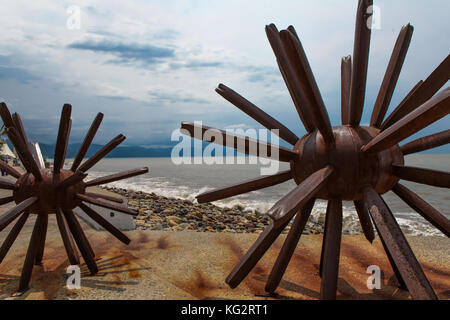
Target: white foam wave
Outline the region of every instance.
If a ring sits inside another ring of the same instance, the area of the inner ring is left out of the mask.
[[[148,193],[152,193],[169,198],[176,198],[196,202],[196,195],[212,190],[212,187],[207,186],[196,189],[190,186],[177,184],[162,177],[136,177],[107,184],[106,186],[144,192]],[[278,199],[271,199],[264,195],[264,191],[257,191],[252,193],[259,195],[258,200],[250,198],[248,194],[239,195],[231,198],[213,202],[217,206],[231,208],[235,206],[239,206],[250,211],[266,212],[271,208]],[[412,213],[400,213],[396,214],[397,221],[405,233],[410,235],[433,236],[440,236],[444,235],[423,219],[418,218],[417,214]],[[357,214],[354,208],[344,206],[343,211],[343,232],[349,234],[358,233],[362,232]],[[310,223],[314,223],[324,225],[327,202],[320,200],[316,202],[310,217]],[[95,178],[111,173],[103,172],[93,172],[89,174],[90,178]]]

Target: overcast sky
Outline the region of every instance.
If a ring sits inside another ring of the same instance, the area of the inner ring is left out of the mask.
[[[353,35],[357,0],[287,1],[240,0],[214,1],[153,0],[145,1],[34,1],[2,0],[0,4],[2,14],[0,40],[0,99],[6,102],[10,109],[21,114],[30,139],[54,144],[62,104],[71,103],[73,107],[72,143],[81,141],[95,114],[100,111],[106,115],[95,142],[104,143],[120,132],[127,136],[126,144],[164,146],[170,142],[170,133],[184,121],[202,120],[206,125],[222,128],[229,126],[246,126],[259,127],[255,122],[215,93],[214,88],[222,82],[238,92],[286,125],[298,135],[303,135],[304,131],[279,72],[264,30],[266,24],[275,23],[279,30],[294,25],[303,44],[334,126],[340,124],[340,58],[353,52]],[[391,111],[418,80],[424,79],[449,54],[450,4],[449,0],[413,1],[409,0],[375,1],[381,10],[381,29],[372,31],[367,90],[363,123],[367,123],[394,44],[401,27],[409,22],[414,26],[414,34],[391,105]],[[67,10],[71,5],[80,7],[80,29],[67,28],[67,20],[71,18]],[[420,133],[433,133],[450,127],[448,116]]]

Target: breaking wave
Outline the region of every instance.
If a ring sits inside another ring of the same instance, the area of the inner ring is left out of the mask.
[[[196,202],[197,195],[213,189],[212,187],[198,187],[179,184],[162,177],[154,177],[142,176],[107,184],[107,186],[155,194],[169,198],[176,198]],[[266,212],[280,198],[270,197],[262,190],[261,190],[214,202],[214,204],[220,207],[228,207],[241,206],[244,210],[253,211]],[[410,235],[433,236],[443,236],[443,234],[425,220],[413,212],[394,212],[398,222],[404,233]],[[343,233],[348,234],[353,234],[362,232],[356,211],[350,202],[344,202],[343,213]],[[325,220],[326,205],[326,201],[318,200],[314,207],[310,218],[310,222],[323,224]],[[93,172],[88,175],[92,178],[103,176],[113,172]]]

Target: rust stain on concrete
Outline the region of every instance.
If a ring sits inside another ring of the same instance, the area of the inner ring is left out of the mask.
[[[166,235],[164,235],[158,238],[156,248],[161,249],[168,249],[170,246],[169,237]]]
[[[191,275],[186,280],[182,281],[174,281],[174,284],[178,287],[182,289],[198,299],[212,299],[214,296],[214,291],[218,289],[218,286],[214,282],[209,279],[198,269],[194,269]]]

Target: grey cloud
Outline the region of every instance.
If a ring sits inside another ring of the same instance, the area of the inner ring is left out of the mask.
[[[192,97],[193,96],[185,96],[178,94],[171,94],[154,91],[149,91],[148,93],[152,98],[155,104],[158,103],[164,104],[168,103],[172,104],[177,103],[192,103],[203,104],[208,103],[208,101],[204,99]]]
[[[20,83],[28,83],[31,81],[41,79],[29,71],[25,69],[15,66],[15,62],[13,60],[10,56],[0,56],[0,80],[14,80]]]
[[[174,50],[170,48],[156,46],[147,44],[147,45],[132,43],[127,43],[118,41],[104,40],[105,39],[96,41],[91,39],[91,40],[80,41],[69,44],[67,48],[82,50],[84,50],[102,53],[108,53],[116,56],[118,59],[108,61],[112,63],[127,64],[139,62],[150,65],[158,63],[165,59],[174,57]]]
[[[170,39],[172,40],[178,38],[180,34],[178,31],[171,29],[165,29],[160,31],[159,31],[151,35],[152,38],[157,39],[163,39],[167,40]]]
[[[222,67],[224,63],[217,61],[204,61],[192,60],[184,63],[179,62],[173,63],[170,64],[170,68],[173,70],[176,70],[184,68],[188,69],[192,69],[211,68]]]
[[[249,74],[247,78],[249,82],[263,82],[267,81],[267,78],[275,76],[281,76],[277,69],[271,67],[249,66],[245,67],[238,68],[240,69],[246,70]]]
[[[24,69],[12,67],[2,66],[0,66],[0,79],[3,80],[15,80],[21,83],[27,83],[33,80],[36,80],[41,79]]]
[[[119,101],[129,100],[133,100],[132,98],[124,96],[115,96],[99,95],[101,96],[97,96],[100,98]]]

